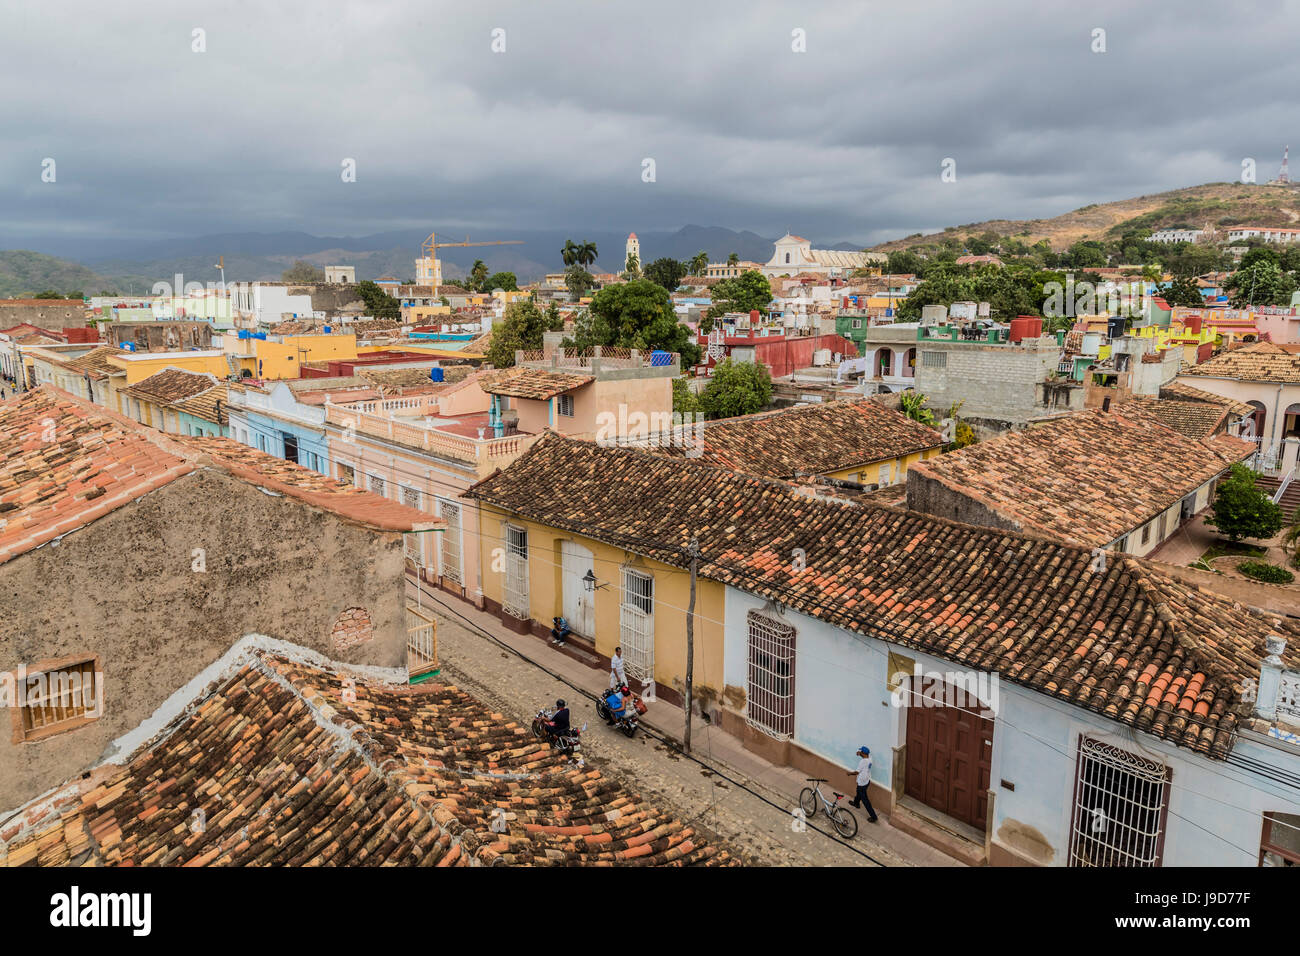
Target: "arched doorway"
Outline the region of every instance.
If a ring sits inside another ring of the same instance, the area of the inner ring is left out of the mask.
[[[1243,422],[1243,437],[1258,442],[1265,436],[1264,428],[1267,417],[1265,406],[1260,402],[1252,400],[1246,403],[1254,409],[1254,413]]]
[[[1283,437],[1289,438],[1300,437],[1300,403],[1293,403],[1284,411],[1283,426]]]
[[[902,375],[907,378],[913,378],[915,375],[915,371],[917,356],[917,349],[914,347],[908,349],[904,356],[902,371]]]
[[[883,378],[893,374],[894,353],[891,348],[885,347],[879,349],[876,354],[873,377]]]

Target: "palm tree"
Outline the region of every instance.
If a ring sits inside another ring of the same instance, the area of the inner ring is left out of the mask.
[[[704,251],[699,251],[690,259],[690,274],[696,276],[703,275],[708,265],[709,255]]]
[[[733,252],[728,255],[727,262],[728,266],[733,266],[738,265],[740,260],[738,254]]]
[[[579,261],[577,254],[582,247],[575,243],[571,239],[567,239],[562,251],[563,262],[567,267],[575,264]]]
[[[576,247],[575,261],[585,267],[590,267],[596,261],[597,255],[597,245],[593,242],[585,241]]]

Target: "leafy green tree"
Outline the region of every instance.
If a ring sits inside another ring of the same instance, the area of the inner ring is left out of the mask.
[[[667,257],[662,257],[648,264],[644,270],[644,277],[671,292],[675,291],[687,273],[687,267],[680,261]]]
[[[36,299],[62,299],[63,297],[62,293],[51,290],[45,290],[33,296]]]
[[[715,366],[707,384],[699,397],[699,408],[707,419],[727,418],[761,411],[770,403],[773,390],[770,374],[766,366],[750,362],[734,362],[729,358]]]
[[[505,291],[518,291],[517,278],[513,272],[505,271],[501,271],[489,276],[485,282],[482,291],[491,292],[499,288]]]
[[[291,267],[283,271],[281,279],[285,282],[306,284],[315,283],[323,283],[325,279],[324,271],[303,260],[296,260]]]
[[[712,305],[707,314],[710,320],[729,312],[749,312],[753,310],[765,311],[773,298],[769,280],[756,270],[747,270],[737,277],[724,279],[716,284],[712,290]]]
[[[1257,474],[1244,465],[1232,464],[1229,477],[1219,483],[1211,509],[1212,515],[1205,519],[1205,524],[1227,535],[1233,543],[1244,537],[1259,539],[1269,539],[1281,529],[1283,521],[1282,509],[1256,486]]]
[[[679,353],[684,369],[700,362],[701,351],[688,328],[678,322],[667,289],[645,279],[634,279],[624,284],[607,286],[595,294],[587,313],[575,320],[573,337],[566,340],[566,347],[588,348],[596,346],[621,347],[645,351],[660,350]]]
[[[489,274],[486,264],[480,259],[476,259],[470,271],[467,283],[467,288],[471,291],[485,291],[484,286]]]
[[[565,273],[565,283],[570,293],[576,298],[580,298],[595,285],[595,278],[584,268],[580,264],[574,263],[568,267]]]
[[[629,253],[626,260],[624,275],[628,279],[640,276],[641,270],[639,259],[636,253]]]
[[[1258,259],[1250,265],[1239,269],[1231,275],[1225,284],[1232,306],[1238,308],[1259,305],[1288,305],[1297,286],[1295,274],[1282,271],[1276,261],[1267,259]]]
[[[357,284],[356,289],[358,295],[365,304],[367,312],[374,318],[388,318],[395,319],[400,318],[401,312],[400,303],[381,289],[377,284],[370,280],[365,280]]]
[[[543,348],[545,331],[559,331],[563,329],[563,320],[553,302],[546,312],[539,309],[531,298],[521,298],[508,305],[501,320],[493,326],[486,355],[486,360],[499,369],[515,365],[515,350],[535,350]]]
[[[672,411],[684,415],[694,414],[700,410],[699,397],[686,378],[677,378],[672,381]]]
[[[908,249],[894,251],[889,253],[886,270],[890,274],[921,274],[924,268],[924,262],[918,254]]]
[[[1161,293],[1162,296],[1169,305],[1199,308],[1204,306],[1205,300],[1192,277],[1174,279]]]

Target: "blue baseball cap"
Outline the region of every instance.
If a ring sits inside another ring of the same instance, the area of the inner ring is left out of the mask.
[[[868,747],[864,745],[858,749],[857,753],[860,754],[870,755],[870,751]]]

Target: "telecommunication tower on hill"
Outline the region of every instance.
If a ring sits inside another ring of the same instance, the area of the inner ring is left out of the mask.
[[[1290,185],[1288,158],[1289,158],[1289,144],[1284,150],[1284,154],[1279,173],[1276,179],[1268,182],[1267,185]]]

